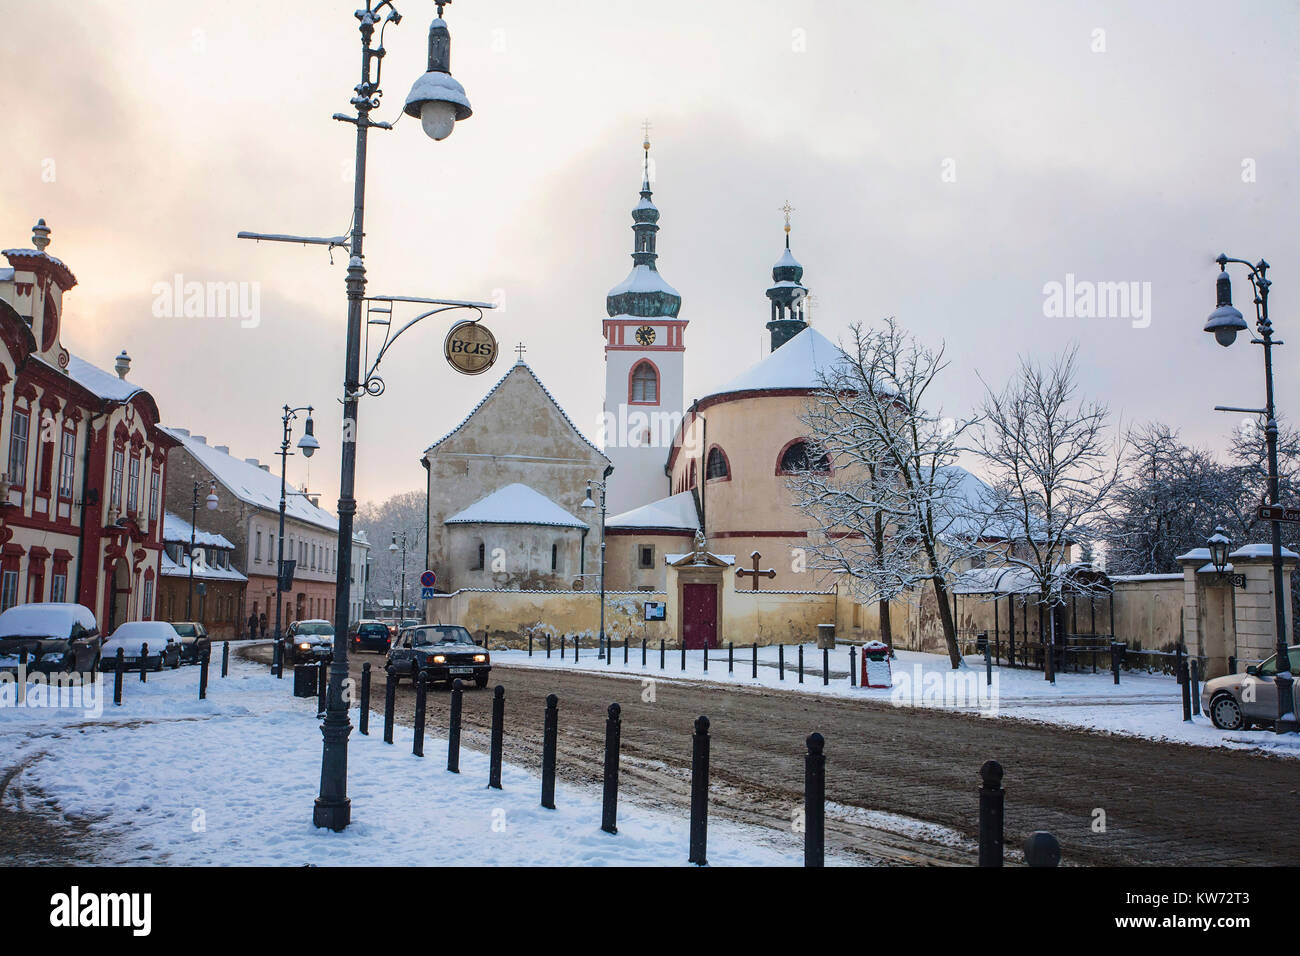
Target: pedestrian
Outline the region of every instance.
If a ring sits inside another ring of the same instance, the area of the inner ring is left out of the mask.
[[[259,637],[265,638],[268,624],[268,619],[266,613],[264,612],[260,615],[259,624],[260,629],[259,633]]]
[[[250,639],[256,638],[257,634],[259,619],[256,611],[252,611],[248,620],[248,635]]]

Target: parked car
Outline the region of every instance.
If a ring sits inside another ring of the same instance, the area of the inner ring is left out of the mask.
[[[472,679],[479,688],[486,686],[491,668],[490,657],[485,648],[478,646],[467,630],[461,626],[422,625],[402,630],[386,661],[386,669],[397,681],[407,676],[416,681],[421,672],[425,673],[427,682],[449,682],[459,678]]]
[[[51,603],[18,604],[0,614],[0,669],[15,669],[19,666],[22,650],[28,651],[28,671],[93,671],[100,660],[102,640],[93,612],[78,603]]]
[[[181,644],[179,637],[171,624],[161,621],[132,621],[121,624],[102,645],[101,656],[101,669],[111,672],[115,667],[118,647],[124,650],[123,661],[125,669],[150,670],[160,671],[165,667],[175,669],[180,667]]]
[[[286,663],[290,665],[301,663],[324,662],[332,662],[335,630],[330,622],[321,619],[297,620],[290,624],[286,634],[287,655]]]
[[[1254,725],[1271,727],[1276,721],[1278,700],[1274,678],[1277,673],[1276,654],[1259,664],[1248,666],[1245,673],[1230,674],[1207,681],[1201,689],[1201,707],[1218,729],[1231,731],[1248,729]],[[1293,674],[1300,673],[1300,644],[1288,648],[1289,668]],[[1299,680],[1294,688],[1300,688]]]
[[[399,629],[404,629],[410,627],[416,627],[425,624],[423,620],[411,618],[404,619],[400,622]]]
[[[372,650],[382,653],[387,651],[391,648],[393,636],[389,628],[383,621],[364,619],[355,622],[350,626],[349,635],[351,646],[358,650]]]
[[[205,627],[201,622],[172,622],[172,626],[179,636],[181,647],[180,659],[182,664],[198,664],[204,653],[210,649],[210,640]]]

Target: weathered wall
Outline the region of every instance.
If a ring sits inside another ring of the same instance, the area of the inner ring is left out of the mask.
[[[445,526],[445,543],[460,588],[542,590],[568,590],[579,577],[583,535],[582,529],[534,525],[458,524]],[[476,568],[480,542],[484,551],[483,568]],[[552,545],[557,547],[555,567],[552,571]],[[595,579],[589,578],[587,587],[596,587]]]
[[[693,537],[692,533],[638,532],[625,533],[621,532],[607,534],[606,563],[606,588],[633,591],[648,587],[662,592],[667,586],[666,555],[687,553],[693,549]],[[639,550],[644,544],[654,548],[653,566],[646,569],[639,568]],[[598,539],[598,527],[592,534]],[[598,569],[594,566],[588,570]]]
[[[594,647],[599,631],[599,592],[488,590],[460,590],[451,594],[439,596],[427,602],[426,620],[431,623],[460,624],[481,640],[485,635],[493,643],[516,647],[525,645],[530,631],[541,641],[547,633],[556,638],[562,634],[579,634]],[[666,633],[665,622],[644,622],[645,601],[664,601],[666,597],[662,592],[606,592],[606,634],[617,643],[626,637],[635,644],[643,638],[656,643],[662,637],[672,643],[675,639]]]
[[[788,644],[810,642],[817,640],[818,624],[836,624],[836,593],[737,590],[730,587],[723,587],[723,612],[719,636],[721,646],[731,641],[737,645],[755,643],[762,645],[783,643]]]

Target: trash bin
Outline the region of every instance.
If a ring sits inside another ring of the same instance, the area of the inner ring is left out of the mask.
[[[892,673],[889,656],[889,646],[882,641],[874,640],[862,645],[862,663],[861,686],[867,688],[892,688]]]
[[[318,683],[317,676],[320,670],[316,665],[294,665],[294,677],[293,692],[295,697],[309,698],[318,696]]]
[[[835,624],[819,624],[817,627],[817,645],[818,649],[829,649],[833,650],[835,647]]]

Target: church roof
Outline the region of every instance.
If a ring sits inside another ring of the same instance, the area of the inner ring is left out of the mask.
[[[494,491],[463,510],[445,519],[444,524],[511,524],[553,526],[586,529],[588,525],[574,517],[553,501],[537,491],[522,483],[512,483]]]
[[[651,503],[609,518],[606,524],[607,528],[636,528],[647,529],[698,530],[700,526],[693,493],[686,491]]]
[[[807,327],[758,363],[708,396],[758,390],[813,389],[821,387],[820,373],[829,368],[844,354],[836,345],[815,329]]]

